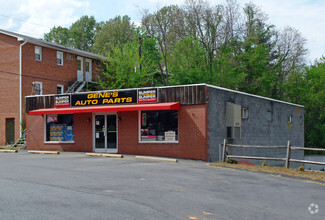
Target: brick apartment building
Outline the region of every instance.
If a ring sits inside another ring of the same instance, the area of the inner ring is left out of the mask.
[[[3,145],[15,142],[21,135],[21,129],[25,127],[25,96],[32,95],[39,95],[65,93],[69,88],[69,92],[73,92],[76,90],[80,90],[88,84],[85,82],[96,82],[101,64],[100,60],[104,57],[88,52],[66,47],[30,37],[0,29],[0,131],[0,145]]]
[[[205,84],[191,85],[101,91],[60,95],[34,96],[26,96],[27,130],[27,149],[97,152],[106,152],[128,154],[150,155],[196,159],[207,161],[220,161],[223,141],[227,139],[228,143],[248,145],[285,145],[289,139],[294,146],[304,146],[304,107],[294,104]],[[279,150],[252,150],[249,155],[264,155],[277,156],[286,153]],[[295,159],[303,158],[303,152],[293,152]]]

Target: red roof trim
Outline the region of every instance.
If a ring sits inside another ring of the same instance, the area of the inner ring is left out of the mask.
[[[59,108],[42,109],[34,110],[29,112],[29,115],[33,115],[54,114],[79,113],[99,112],[120,111],[129,111],[150,110],[179,110],[180,108],[180,103],[178,102],[171,102],[170,103],[166,103],[144,104],[139,104],[117,105],[108,105],[81,107]]]

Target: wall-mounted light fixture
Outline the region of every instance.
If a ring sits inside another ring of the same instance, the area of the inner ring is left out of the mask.
[[[90,118],[87,118],[87,119],[88,124],[91,120]]]

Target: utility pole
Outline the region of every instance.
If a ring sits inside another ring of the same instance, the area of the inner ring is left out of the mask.
[[[138,51],[139,55],[139,62],[141,59],[141,51],[142,39],[145,38],[151,38],[151,36],[142,36],[140,35],[137,37],[130,38],[128,39],[135,40],[137,39],[139,44],[139,53]],[[140,64],[140,72],[141,70],[141,62]]]

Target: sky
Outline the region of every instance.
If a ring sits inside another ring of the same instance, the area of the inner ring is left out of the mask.
[[[128,15],[136,23],[141,20],[141,11],[148,9],[151,13],[164,6],[174,4],[183,4],[185,0],[138,0],[134,1],[130,0],[9,0],[0,0],[0,29],[3,29],[42,39],[44,33],[49,32],[52,27],[57,26],[68,27],[83,15],[94,16],[97,21],[106,21],[119,15],[123,16]],[[293,27],[301,32],[302,36],[306,38],[307,42],[306,46],[309,51],[308,60],[311,62],[322,57],[325,53],[325,0],[236,0],[241,5],[251,2],[258,6],[268,15],[269,23],[274,24],[277,29],[282,29],[287,26]],[[207,0],[211,5],[222,4],[226,0]]]

